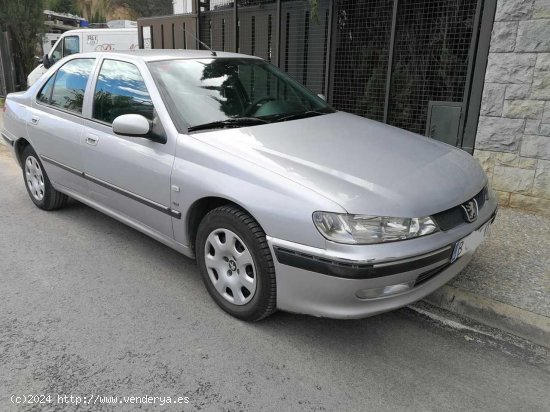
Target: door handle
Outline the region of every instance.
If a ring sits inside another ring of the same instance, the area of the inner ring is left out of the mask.
[[[97,145],[99,138],[98,136],[92,134],[88,134],[85,140],[88,145],[92,145],[93,146]]]
[[[31,124],[33,125],[37,125],[40,119],[38,116],[32,116],[31,119]]]

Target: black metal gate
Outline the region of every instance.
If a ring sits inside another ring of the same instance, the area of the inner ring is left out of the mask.
[[[272,62],[317,93],[325,94],[335,108],[370,118],[442,140],[471,151],[477,123],[478,109],[481,98],[481,87],[473,87],[473,83],[483,81],[495,3],[489,0],[228,0],[211,0],[195,4],[199,39],[215,50],[232,51],[259,56]],[[140,19],[139,26],[151,25],[153,34],[158,22],[179,17],[172,16],[153,19]],[[153,38],[153,48],[169,48],[177,46],[158,42]],[[187,48],[203,47],[193,41]]]
[[[475,58],[482,7],[482,0],[341,0],[336,3],[335,52],[331,101],[335,107],[415,132],[427,135],[457,146],[468,146],[462,135],[464,127]]]
[[[202,5],[199,14],[199,39],[215,50],[233,51],[261,57],[277,65],[317,93],[325,93],[328,81],[329,33],[332,4],[331,0],[319,0],[316,7],[312,9],[309,1],[299,0],[239,0],[235,3],[231,0],[212,1]]]

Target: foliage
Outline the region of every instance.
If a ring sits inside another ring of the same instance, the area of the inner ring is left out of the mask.
[[[316,23],[319,24],[318,8],[319,8],[319,0],[309,0],[310,4],[311,14],[311,20]]]
[[[116,10],[123,8],[128,10],[129,17],[133,19],[139,17],[146,17],[173,14],[172,0],[135,0],[131,1],[125,0],[73,0],[77,13],[83,16],[93,23],[104,22],[111,19],[113,15],[117,15]],[[59,1],[57,0],[47,0],[50,1]]]
[[[44,6],[46,9],[62,13],[78,14],[78,12],[74,0],[44,0]]]
[[[105,23],[107,20],[101,9],[97,8],[94,13],[90,16],[89,15],[88,21],[91,23]]]
[[[96,22],[106,22],[106,17],[109,13],[111,9],[111,0],[73,0],[78,13],[92,23]]]
[[[111,0],[110,2],[112,7],[119,7],[124,5],[128,5],[139,17],[148,17],[153,16],[168,15],[173,13],[173,7],[172,0],[134,0],[130,2],[123,0]]]
[[[35,57],[37,45],[44,30],[43,21],[43,3],[35,0],[0,0],[0,25],[3,30],[9,30],[12,37],[12,47],[15,59],[20,61],[23,69],[25,80],[28,73],[30,73],[36,64]]]

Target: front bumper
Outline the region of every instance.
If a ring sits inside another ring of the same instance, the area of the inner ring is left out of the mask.
[[[450,262],[454,244],[496,217],[497,201],[491,196],[480,212],[476,222],[462,225],[451,230],[411,240],[375,245],[344,245],[328,242],[324,250],[269,237],[268,240],[274,259],[277,281],[277,307],[286,311],[333,318],[362,318],[395,309],[410,304],[423,298],[442,286],[463,270],[472,259],[474,250],[469,251],[453,263]],[[391,295],[362,298],[360,291],[378,289],[407,283],[411,288]]]

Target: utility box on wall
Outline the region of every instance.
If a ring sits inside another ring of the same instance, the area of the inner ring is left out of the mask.
[[[430,101],[428,107],[428,116],[426,126],[426,136],[457,147],[459,136],[461,115],[462,111],[462,104],[453,102],[438,102]]]

